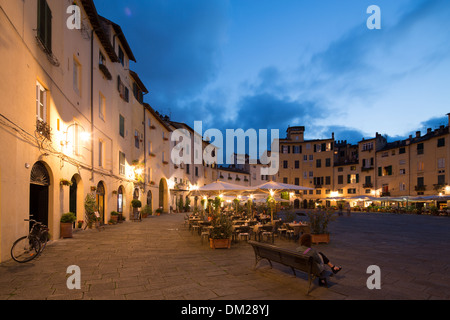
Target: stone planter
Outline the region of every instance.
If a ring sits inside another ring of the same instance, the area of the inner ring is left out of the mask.
[[[114,223],[118,223],[118,220],[119,216],[117,215],[111,215],[111,219]]]
[[[330,235],[328,234],[312,234],[312,243],[315,244],[324,243],[328,244],[330,240]]]
[[[210,247],[213,249],[229,249],[231,246],[231,239],[211,239],[210,237]]]
[[[73,238],[73,230],[72,223],[60,223],[60,238]]]

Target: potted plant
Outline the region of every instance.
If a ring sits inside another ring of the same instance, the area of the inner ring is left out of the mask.
[[[152,215],[152,210],[150,206],[149,205],[145,205],[142,210],[141,213],[143,218],[147,218],[147,217]]]
[[[163,213],[163,210],[160,206],[157,210],[156,208],[156,215],[159,216],[161,216],[159,215]]]
[[[60,237],[63,238],[71,238],[73,237],[72,233],[73,229],[72,225],[76,220],[76,214],[70,212],[68,213],[63,214],[60,220]]]
[[[211,231],[210,238],[210,246],[212,249],[223,248],[230,248],[231,244],[232,230],[232,223],[230,219],[223,214],[219,214],[213,221],[212,225],[213,227]]]
[[[115,211],[112,211],[111,214],[111,219],[110,219],[114,224],[118,223],[119,213]]]
[[[69,180],[63,178],[61,179],[60,180],[60,185],[63,186],[72,186],[72,182]]]
[[[88,218],[88,227],[92,229],[92,225],[96,220],[96,218],[95,213],[97,209],[96,200],[96,196],[92,193],[90,193],[86,195],[84,206],[86,215]]]
[[[308,213],[309,221],[309,226],[311,231],[312,239],[312,243],[318,244],[319,243],[329,243],[330,239],[330,236],[328,227],[330,222],[334,220],[334,210],[329,210],[325,211],[312,212]]]

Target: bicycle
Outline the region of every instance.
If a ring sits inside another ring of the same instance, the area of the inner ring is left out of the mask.
[[[41,255],[46,246],[49,239],[49,230],[47,226],[35,220],[31,219],[26,219],[23,221],[34,223],[28,235],[20,238],[15,241],[11,249],[11,256],[13,260],[19,263],[25,263],[30,261],[36,258]]]

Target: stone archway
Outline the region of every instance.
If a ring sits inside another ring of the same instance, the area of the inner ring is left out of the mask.
[[[43,162],[40,161],[35,163],[31,171],[30,180],[29,210],[30,218],[49,226],[49,188],[51,183],[50,174],[46,166]]]
[[[164,177],[160,180],[159,189],[159,208],[162,208],[163,212],[168,212],[169,202],[168,186],[167,181]]]
[[[97,186],[96,193],[96,199],[97,209],[100,216],[100,219],[101,223],[106,223],[105,218],[106,220],[106,216],[105,214],[106,210],[105,205],[106,201],[105,200],[106,192],[104,182],[100,181]]]

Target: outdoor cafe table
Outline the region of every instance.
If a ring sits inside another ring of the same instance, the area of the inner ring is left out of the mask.
[[[300,224],[295,223],[291,223],[288,225],[294,229],[294,235],[296,235],[300,233],[308,233],[310,232],[310,228],[309,225],[305,224],[298,223]]]

